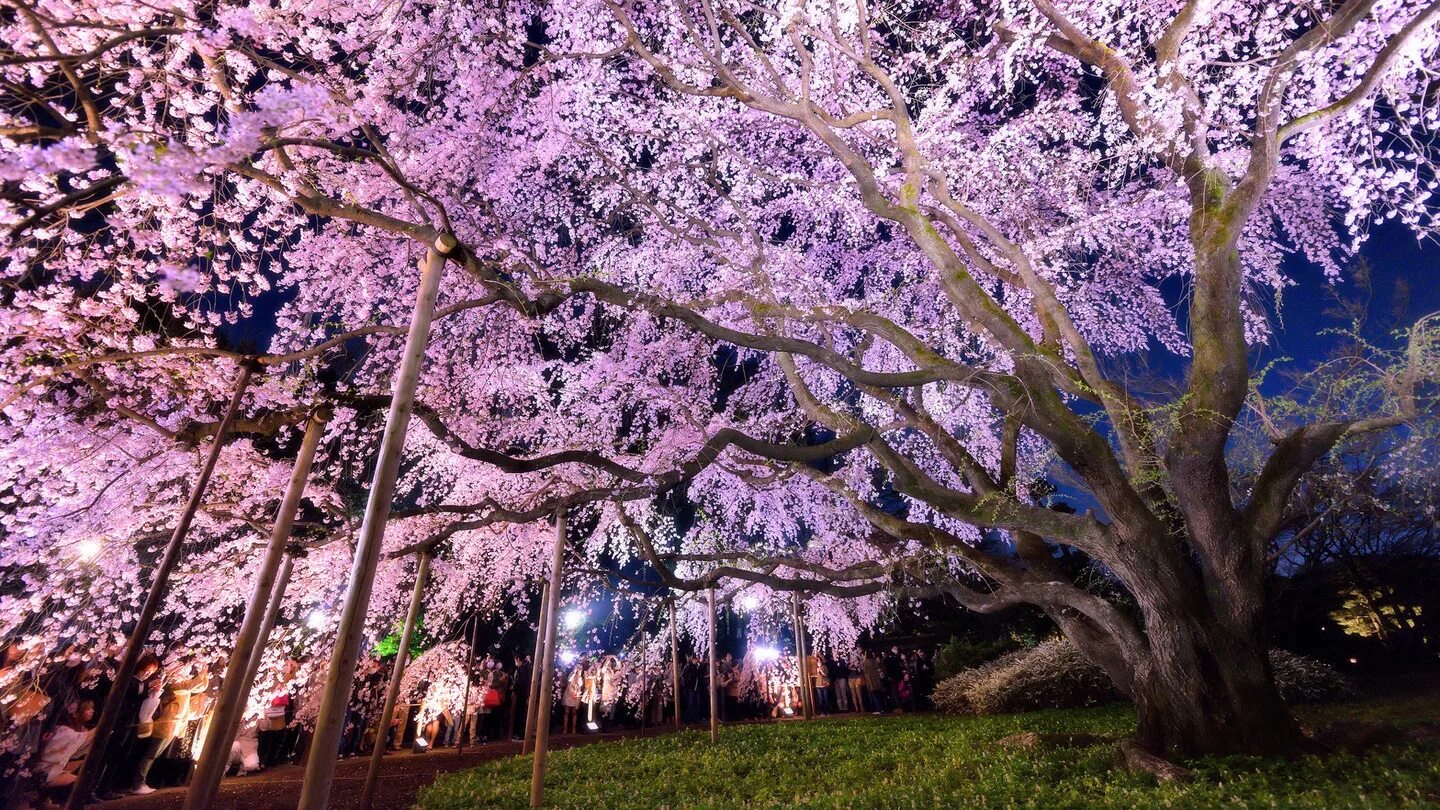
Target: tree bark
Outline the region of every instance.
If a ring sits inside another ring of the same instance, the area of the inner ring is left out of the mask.
[[[1222,754],[1286,755],[1298,752],[1304,737],[1279,695],[1262,636],[1258,631],[1243,635],[1221,622],[1203,622],[1191,617],[1175,617],[1172,621],[1150,622],[1147,631],[1151,648],[1149,659],[1134,675],[1131,694],[1139,716],[1138,740],[1145,749],[1165,756],[1182,757]]]

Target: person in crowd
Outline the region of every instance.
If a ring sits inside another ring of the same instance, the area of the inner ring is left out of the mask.
[[[489,739],[491,714],[498,705],[498,691],[493,691],[495,680],[495,661],[490,655],[486,655],[479,665],[479,672],[472,683],[472,691],[478,696],[473,711],[471,730],[471,739],[478,744],[488,743]]]
[[[588,655],[582,659],[583,675],[580,713],[584,718],[587,730],[595,723],[598,683],[598,664]]]
[[[141,708],[141,729],[148,731],[136,765],[132,793],[143,795],[153,792],[154,788],[148,784],[149,775],[156,760],[181,734],[192,718],[192,712],[198,709],[198,702],[209,684],[209,669],[186,656],[166,672],[163,687],[158,694],[157,707],[147,728],[144,722],[146,710]]]
[[[870,702],[870,711],[878,714],[886,710],[886,677],[877,656],[869,650],[865,650],[861,659],[860,668],[865,681],[865,696]]]
[[[924,649],[916,649],[915,654],[914,666],[915,679],[915,701],[919,709],[926,710],[932,709],[931,698],[935,684],[935,669],[933,659]]]
[[[514,656],[514,671],[512,689],[510,732],[513,741],[521,741],[521,736],[524,732],[523,725],[530,701],[531,680],[533,673],[533,666],[529,656],[518,655]]]
[[[258,746],[258,727],[257,723],[245,722],[240,728],[232,745],[228,768],[234,768],[236,776],[244,776],[260,770],[260,764]]]
[[[892,646],[889,651],[883,654],[882,663],[885,685],[888,690],[889,704],[892,711],[900,711],[903,707],[903,703],[899,697],[899,687],[905,667],[904,659],[899,650],[898,646]]]
[[[897,684],[895,692],[898,704],[904,711],[914,711],[914,685],[911,673],[908,669],[903,671]]]
[[[147,744],[144,740],[148,735],[153,723],[153,711],[158,708],[159,693],[163,686],[163,675],[159,658],[148,650],[140,654],[134,675],[129,683],[122,686],[118,684],[111,687],[124,689],[119,708],[117,723],[105,751],[91,753],[102,757],[101,764],[105,767],[98,785],[100,798],[117,797],[135,787],[135,772]],[[142,709],[151,713],[144,717],[142,726]]]
[[[846,657],[842,655],[836,658],[827,657],[831,673],[835,698],[835,707],[837,712],[846,713],[850,711],[850,693],[849,686],[850,668]]]
[[[371,751],[366,739],[373,741],[375,721],[378,711],[376,705],[384,677],[382,663],[374,656],[367,656],[358,664],[355,687],[350,692],[340,750],[340,758],[347,758]]]
[[[809,657],[811,687],[814,698],[814,707],[817,712],[827,715],[831,713],[831,704],[830,700],[831,688],[831,673],[828,664],[828,658],[811,654]]]
[[[702,700],[704,696],[703,674],[700,657],[696,655],[691,655],[687,659],[681,673],[681,685],[684,696],[682,704],[682,717],[686,723],[700,722],[702,715]]]
[[[149,770],[159,752],[161,741],[154,733],[154,719],[159,709],[165,687],[164,674],[158,674],[145,683],[145,693],[137,709],[133,744],[128,758],[127,779],[120,787],[122,792],[142,796],[154,791],[144,783]]]
[[[622,684],[622,673],[621,663],[618,657],[614,655],[607,655],[601,662],[598,679],[599,700],[601,715],[604,720],[607,731],[614,722],[619,700],[620,688]]]
[[[583,662],[577,662],[569,672],[565,679],[562,697],[563,713],[561,734],[576,734],[577,715],[580,704],[584,681]]]
[[[86,753],[94,734],[90,726],[96,713],[94,701],[82,700],[71,709],[65,712],[59,724],[45,735],[43,744],[32,768],[45,793],[72,785],[77,780],[76,772]]]
[[[0,644],[0,806],[9,806],[26,780],[25,761],[39,743],[43,734],[46,711],[52,706],[49,696],[37,686],[37,678],[31,662],[33,651],[15,638]]]
[[[864,680],[860,658],[854,651],[845,657],[848,674],[848,686],[851,710],[857,712],[865,712],[865,706],[863,701],[864,693]]]
[[[727,652],[717,661],[717,688],[719,692],[720,718],[723,722],[737,719],[738,689],[740,674],[732,654]]]
[[[512,676],[503,667],[499,659],[491,659],[492,666],[489,690],[487,700],[493,702],[489,715],[490,724],[484,737],[488,740],[504,741],[508,735],[508,728],[512,686]]]

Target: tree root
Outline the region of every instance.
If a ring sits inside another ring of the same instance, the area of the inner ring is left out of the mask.
[[[997,740],[996,744],[1002,747],[1029,750],[1071,747],[1085,747],[1104,743],[1110,740],[1102,736],[1080,733],[1052,733],[1020,732]]]
[[[1159,782],[1189,782],[1192,778],[1192,771],[1160,757],[1144,749],[1134,738],[1122,740],[1117,747],[1117,753],[1120,764],[1127,769],[1152,774]]]

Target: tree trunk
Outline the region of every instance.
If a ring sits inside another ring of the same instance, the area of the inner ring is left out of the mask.
[[[1150,649],[1131,679],[1131,694],[1139,716],[1138,740],[1145,749],[1166,757],[1240,754],[1283,755],[1298,753],[1304,737],[1279,695],[1259,626],[1240,631],[1223,621],[1205,621],[1202,614],[1146,621]]]
[[[1068,610],[1047,610],[1071,643],[1112,678],[1120,692],[1134,701],[1139,719],[1137,741],[1147,751],[1166,758],[1237,754],[1285,755],[1298,753],[1305,738],[1278,694],[1269,660],[1263,622],[1263,582],[1232,581],[1209,596],[1193,566],[1183,559],[1165,559],[1159,554],[1133,561],[1125,579],[1142,612],[1143,642],[1132,628],[1106,627]]]

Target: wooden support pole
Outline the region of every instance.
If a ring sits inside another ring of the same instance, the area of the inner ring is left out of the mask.
[[[401,363],[395,379],[389,411],[353,559],[342,612],[308,756],[298,810],[326,810],[372,589],[398,474],[406,432],[422,367],[436,300],[447,254],[458,246],[454,237],[441,233],[427,253]]]
[[[418,555],[417,570],[411,600],[402,631],[399,646],[392,669],[378,725],[376,739],[362,788],[359,804],[360,810],[371,810],[376,782],[383,755],[388,747],[385,733],[391,722],[397,703],[401,683],[408,660],[409,650],[416,622],[422,606],[423,591],[430,567],[431,554],[428,549]]]
[[[683,721],[681,711],[681,679],[680,656],[676,618],[675,598],[671,597],[669,603],[670,630],[672,651],[672,672],[674,695],[674,721],[677,732],[683,729]]]
[[[810,682],[808,661],[800,593],[797,591],[793,593],[792,606],[793,621],[797,658],[798,684],[801,700],[802,716],[806,719],[813,719],[813,694]]]
[[[459,729],[456,736],[458,754],[463,754],[466,740],[466,734],[470,731],[469,716],[469,699],[472,687],[474,659],[478,633],[478,612],[472,616],[469,638],[469,649],[467,654],[466,681],[459,721]]]
[[[198,510],[231,427],[239,411],[241,401],[253,374],[260,367],[252,360],[243,361],[229,402],[215,433],[210,449],[162,556],[157,564],[150,588],[121,656],[114,679],[93,733],[90,750],[96,754],[83,760],[65,806],[66,810],[77,810],[89,801],[101,768],[106,764],[105,760],[110,739],[118,723],[121,706],[132,684],[144,646],[168,586],[169,579],[179,561],[189,529]]]
[[[710,735],[712,744],[718,742],[718,692],[717,643],[716,620],[716,602],[715,587],[713,583],[708,590],[708,610],[709,678]]]
[[[535,750],[532,766],[530,806],[537,809],[543,802],[544,778],[548,755],[548,747],[552,702],[551,695],[557,635],[557,624],[563,572],[563,558],[567,527],[566,515],[563,506],[556,511],[556,531],[545,611],[545,638],[542,656],[543,661],[536,664],[544,667],[540,680],[536,723]]]
[[[533,749],[536,732],[537,715],[540,697],[540,689],[545,639],[549,625],[549,582],[543,584],[536,627],[536,639],[532,662],[530,691],[528,696],[526,722],[521,754],[529,754]]]
[[[250,683],[246,676],[254,650],[263,648],[262,630],[268,607],[286,551],[308,479],[315,453],[333,411],[328,405],[312,410],[293,468],[291,479],[281,502],[242,623],[231,651],[205,743],[186,796],[184,810],[205,810],[213,805],[216,792],[230,759],[231,747],[246,705]]]

